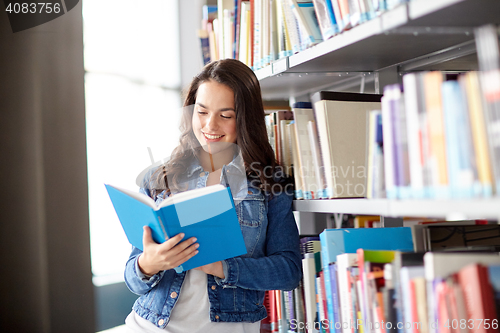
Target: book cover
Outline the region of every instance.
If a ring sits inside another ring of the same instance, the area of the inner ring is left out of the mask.
[[[328,263],[335,262],[337,255],[345,253],[355,253],[358,249],[362,248],[374,250],[397,250],[409,252],[413,251],[413,244],[410,227],[395,227],[393,228],[375,228],[343,229],[325,229],[320,235],[322,250]],[[389,242],[385,241],[388,239],[392,240]]]
[[[495,318],[492,289],[489,282],[488,277],[485,273],[487,269],[485,266],[478,264],[470,264],[461,269],[457,274],[457,279],[464,293],[464,297],[466,306],[466,310],[469,318],[484,320],[484,324],[473,325],[473,326],[470,330],[471,333],[485,333],[498,331],[490,325],[486,325],[487,322],[491,323]]]
[[[333,36],[337,33],[337,27],[336,23],[335,18],[331,9],[331,4],[330,0],[313,0],[314,5],[314,9],[316,14],[323,40],[326,40]]]
[[[311,97],[313,104],[326,179],[327,185],[327,198],[333,198],[366,197],[366,179],[367,163],[366,159],[367,143],[367,128],[369,111],[380,109],[381,95],[320,91]]]
[[[151,228],[153,239],[158,243],[162,243],[167,239],[181,233],[185,234],[184,240],[195,236],[199,245],[199,253],[175,269],[179,272],[186,271],[193,268],[247,253],[230,190],[222,185],[216,185],[184,192],[174,195],[163,201],[161,205],[157,207],[152,199],[143,194],[115,187],[110,185],[105,186],[127,237],[132,245],[142,250],[143,246],[142,239],[144,225]],[[197,207],[196,211],[192,207]]]

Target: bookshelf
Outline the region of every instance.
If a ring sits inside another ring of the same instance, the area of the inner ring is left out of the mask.
[[[272,65],[255,72],[260,81],[264,99],[287,99],[293,96],[302,96],[323,89],[344,83],[347,79],[360,80],[362,75],[367,78],[366,82],[373,82],[379,72],[391,67],[402,67],[406,64],[444,54],[446,64],[440,63],[441,69],[468,70],[477,69],[477,60],[470,50],[474,40],[473,28],[488,23],[500,24],[500,2],[495,0],[413,0],[384,13],[376,18],[303,51],[274,62]],[[458,55],[469,56],[464,58]]]
[[[432,199],[420,200],[413,199],[403,200],[373,199],[345,199],[323,200],[294,200],[294,210],[304,212],[329,213],[337,213],[367,215],[378,215],[390,217],[407,216],[422,216],[436,218],[459,217],[465,219],[485,218],[488,219],[500,219],[500,198],[483,199],[463,200],[457,199],[451,200],[430,200]]]
[[[473,29],[484,24],[500,24],[500,1],[492,0],[413,0],[386,12],[374,19],[303,51],[276,61],[269,66],[256,71],[265,100],[286,99],[308,96],[316,91],[330,89],[341,90],[345,87],[359,86],[362,79],[370,91],[381,92],[385,83],[381,78],[382,73],[390,70],[392,83],[401,78],[405,71],[416,70],[432,70],[465,71],[478,69]],[[500,197],[488,199],[452,200],[404,200],[370,199],[294,200],[294,210],[301,212],[330,213],[342,213],[393,217],[410,216],[422,216],[438,218],[483,218],[500,220]]]

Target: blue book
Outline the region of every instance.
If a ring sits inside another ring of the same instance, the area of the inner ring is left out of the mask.
[[[475,185],[475,171],[472,162],[475,158],[473,149],[472,135],[470,131],[470,122],[468,118],[468,114],[467,101],[460,85],[457,81],[447,81],[442,84],[442,100],[445,129],[447,164],[451,196],[458,198],[469,198],[473,196],[473,188],[479,186],[479,184]]]
[[[336,262],[337,255],[345,253],[355,253],[360,248],[372,250],[399,250],[403,252],[413,252],[414,248],[411,232],[411,228],[407,227],[396,227],[392,228],[362,228],[356,229],[352,228],[344,229],[325,229],[320,235],[322,250],[323,265]]]
[[[181,233],[185,234],[183,241],[195,236],[199,245],[199,253],[175,269],[179,273],[197,267],[247,253],[231,193],[229,188],[222,185],[216,185],[184,192],[172,196],[162,202],[158,207],[150,197],[143,194],[119,188],[109,185],[105,185],[116,212],[129,241],[134,246],[143,250],[142,238],[143,234],[143,225],[151,228],[153,238],[155,242],[162,243],[169,238]]]
[[[500,320],[500,265],[491,265],[493,266],[488,266],[488,268],[489,280],[492,287],[496,311],[497,318],[499,318]]]
[[[331,286],[331,290],[326,287],[326,274],[325,277],[325,289],[330,290],[329,294],[329,298],[326,299],[332,304],[327,304],[328,308],[328,311],[332,310],[332,316],[328,319],[332,318],[330,322],[330,332],[334,332],[339,333],[341,332],[341,323],[342,323],[339,311],[340,308],[338,292],[337,269],[336,264],[330,264],[329,269],[330,277],[329,282]],[[332,321],[333,319],[333,327],[332,325]],[[330,311],[328,315],[330,316]]]

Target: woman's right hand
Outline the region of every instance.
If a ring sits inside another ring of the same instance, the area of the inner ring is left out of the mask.
[[[177,267],[198,253],[197,247],[198,249],[199,244],[195,244],[197,238],[193,237],[180,243],[184,236],[184,234],[182,233],[170,238],[161,244],[156,243],[152,238],[150,227],[145,226],[143,229],[143,253],[139,256],[138,263],[140,270],[146,275],[151,276],[163,270],[168,270]]]

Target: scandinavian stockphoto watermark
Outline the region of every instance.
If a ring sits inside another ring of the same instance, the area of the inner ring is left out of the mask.
[[[17,0],[4,0],[5,9],[5,13],[7,13],[13,33],[19,32],[28,29],[38,26],[53,20],[65,14],[75,7],[79,2],[79,0],[49,0],[49,2],[41,1]]]
[[[355,329],[357,330],[361,328],[366,329],[368,326],[370,330],[389,330],[396,329],[400,330],[404,329],[409,330],[421,330],[424,325],[422,322],[387,322],[383,321],[379,322],[369,322],[368,325],[363,325],[363,321],[359,319],[354,322],[352,320],[349,322],[342,322],[330,320],[325,320],[318,322],[303,322],[292,319],[290,322],[290,329],[295,330],[314,329],[318,330],[325,329]],[[451,320],[449,319],[441,323],[438,321],[430,322],[426,325],[430,329],[435,330],[440,327],[448,330],[467,329],[471,330],[476,329],[498,329],[498,319],[489,320],[491,319],[455,319]]]

